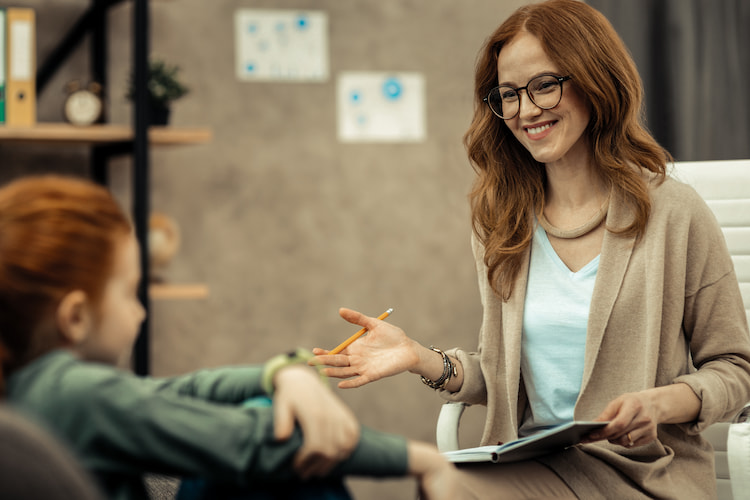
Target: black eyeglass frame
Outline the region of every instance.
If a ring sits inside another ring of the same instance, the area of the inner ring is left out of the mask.
[[[500,86],[495,87],[491,89],[483,100],[488,106],[492,113],[504,120],[509,120],[515,118],[520,112],[520,91],[525,90],[527,96],[532,103],[541,109],[546,110],[553,109],[561,102],[563,93],[563,82],[573,79],[571,75],[564,76],[560,76],[553,74],[541,74],[533,78],[524,86],[516,88],[513,88],[509,86],[502,86],[512,89],[518,96],[519,101],[517,110],[511,117],[504,117],[498,114],[492,107],[489,102],[489,98],[493,91],[498,90]],[[534,80],[541,77],[552,77],[556,79],[560,89],[560,98],[555,105],[544,107],[537,104],[528,90],[529,84]]]

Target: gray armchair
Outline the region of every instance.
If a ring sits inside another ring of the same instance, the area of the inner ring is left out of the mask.
[[[0,405],[0,498],[9,500],[22,499],[69,500],[103,500],[103,496],[98,492],[91,477],[87,474],[68,450],[43,429],[4,405]]]

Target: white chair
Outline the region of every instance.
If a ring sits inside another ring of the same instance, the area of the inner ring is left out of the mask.
[[[733,261],[745,307],[746,313],[750,320],[750,160],[729,160],[721,161],[679,162],[674,165],[672,176],[693,186],[713,211],[722,229]],[[744,431],[750,424],[737,422],[746,420],[747,406],[744,413],[737,416],[734,423],[724,422],[715,424],[703,433],[715,448],[717,487],[720,500],[725,500],[747,498],[748,489],[741,490],[739,485],[750,483],[750,434]],[[733,438],[729,441],[730,433]]]
[[[681,162],[674,164],[672,176],[693,186],[713,211],[722,229],[733,260],[748,318],[750,318],[750,160],[726,160],[722,161]]]
[[[731,478],[731,489],[735,500],[739,500],[746,498],[750,495],[750,409],[746,408],[738,423],[730,424],[728,430],[727,447],[729,475]]]
[[[713,211],[722,229],[734,263],[747,315],[750,320],[750,160],[726,160],[722,161],[676,162],[669,173],[674,177],[693,186]],[[739,500],[747,497],[750,490],[750,420],[750,404],[731,422],[714,423],[703,435],[713,444],[715,451],[718,500]],[[461,417],[467,405],[462,403],[448,402],[442,405],[436,426],[436,444],[440,451],[452,451],[460,448],[458,431]],[[730,471],[734,479],[730,482]]]

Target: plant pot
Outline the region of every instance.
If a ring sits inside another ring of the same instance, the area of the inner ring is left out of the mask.
[[[152,106],[150,110],[150,125],[163,126],[169,124],[170,108],[166,106]]]

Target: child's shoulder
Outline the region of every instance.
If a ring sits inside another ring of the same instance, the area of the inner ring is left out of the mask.
[[[39,407],[54,407],[60,404],[74,405],[78,402],[93,403],[99,394],[106,394],[106,388],[114,389],[123,380],[128,378],[128,374],[110,365],[82,361],[66,350],[57,350],[43,356],[23,368],[12,377],[9,393],[10,399],[22,403],[23,406]]]

